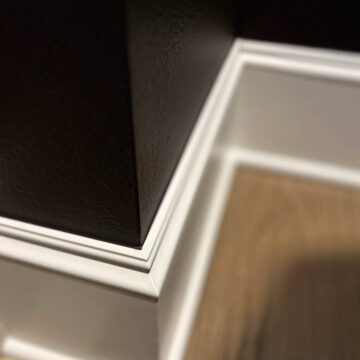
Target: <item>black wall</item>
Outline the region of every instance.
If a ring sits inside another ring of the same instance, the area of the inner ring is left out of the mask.
[[[359,17],[356,2],[345,1],[341,2],[301,0],[300,1],[290,0],[253,0],[240,2],[238,0],[238,13],[237,28],[238,34],[242,37],[269,41],[345,50],[360,51],[360,36]]]
[[[152,1],[129,0],[127,4],[118,0],[69,1],[41,0],[2,0],[0,6],[0,215],[121,244],[139,247],[143,242],[162,196],[203,103],[233,39],[231,12],[225,2],[216,0]]]
[[[171,176],[211,86],[233,41],[233,27],[231,2],[223,0],[186,0],[178,1],[158,0],[154,1],[130,0],[128,4],[128,30],[133,118],[134,123],[142,239],[145,237]]]
[[[139,245],[140,229],[137,193],[135,157],[132,125],[125,30],[124,5],[122,1],[115,0],[101,1],[76,0],[72,1],[56,1],[2,0],[0,6],[0,215],[75,233],[125,244]]]
[[[234,38],[234,27],[240,37],[347,50],[360,50],[360,32],[355,5],[316,1],[254,0],[250,1],[190,0],[177,1],[163,0],[109,0],[75,1],[35,0],[2,0],[0,4],[0,215],[121,244],[141,247],[159,204],[207,95]]]

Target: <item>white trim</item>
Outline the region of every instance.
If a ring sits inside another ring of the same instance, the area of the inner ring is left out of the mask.
[[[43,348],[33,344],[25,342],[16,338],[9,337],[3,344],[2,348],[4,353],[9,354],[16,359],[27,360],[80,360],[60,353],[58,352]]]
[[[130,286],[127,279],[132,276],[138,277],[137,272],[151,272],[151,281],[141,273],[136,292],[149,296],[149,281],[154,283],[156,289],[150,293],[155,296],[160,290],[166,274],[163,270],[169,266],[179,233],[196,190],[213,142],[219,128],[235,85],[243,68],[249,66],[299,74],[355,82],[360,82],[360,60],[358,55],[336,51],[318,50],[295,46],[272,44],[246,40],[236,40],[205,104],[161,204],[142,249],[138,249],[122,246],[6,218],[0,216],[0,235],[4,236],[0,249],[0,255],[21,261],[39,265],[38,260],[34,261],[34,253],[41,253],[43,257],[42,266],[93,281],[106,283],[124,290],[134,291],[134,286]],[[92,271],[86,271],[87,263],[90,267],[95,263],[103,263],[104,270],[102,276],[94,275]],[[164,238],[170,238],[174,240],[167,240],[161,253],[167,252],[167,256],[160,256],[161,260],[155,261],[157,252]],[[83,267],[74,264],[73,258],[81,254],[80,263],[84,263]],[[170,233],[167,229],[171,222],[177,224]],[[8,244],[5,238],[17,239],[17,243]],[[191,177],[191,186],[187,185]],[[115,278],[114,271],[118,274]]]
[[[219,74],[205,103],[175,171],[157,212],[142,248],[138,249],[114,244],[103,241],[73,234],[4,217],[0,217],[0,235],[19,239],[23,242],[33,243],[75,254],[143,271],[149,271],[175,207],[187,181],[188,174],[193,172],[193,161],[202,162],[202,169],[211,146],[211,140],[219,127],[227,99],[234,85],[233,75],[236,71],[239,44],[236,40]],[[26,261],[26,257],[21,257],[20,261]],[[0,247],[0,256],[2,252]]]
[[[356,66],[360,65],[360,58],[358,52],[353,52],[337,50],[331,50],[320,48],[316,48],[296,45],[276,43],[252,40],[242,39],[241,46],[241,52],[244,54],[255,54],[268,56],[272,56],[279,59],[286,58],[295,60],[303,60],[306,62],[328,64],[334,63],[337,64],[341,64],[345,66]]]
[[[121,289],[147,296],[156,297],[160,290],[175,248],[178,236],[174,234],[174,225],[178,234],[181,229],[180,223],[186,218],[186,211],[189,207],[194,196],[215,137],[226,109],[227,102],[236,82],[235,74],[239,71],[238,53],[239,43],[235,42],[214,84],[188,142],[154,220],[142,250],[112,244],[47,228],[5,218],[0,218],[0,233],[3,237],[0,246],[0,255],[9,258],[89,280],[106,284]],[[155,256],[164,237],[167,238],[162,250],[162,255],[165,259],[161,264],[152,266]],[[94,266],[98,266],[98,271],[93,271]],[[168,230],[172,225],[172,233]],[[151,268],[151,275],[147,274]]]
[[[305,177],[357,188],[360,187],[360,171],[357,169],[346,168],[298,158],[252,150],[237,148],[231,150],[228,155],[233,161],[236,166],[244,166],[270,170],[296,176]]]
[[[32,244],[0,235],[1,255],[6,258],[34,265],[38,267],[55,271],[82,279],[88,280],[134,293],[154,298],[158,298],[158,291],[154,286],[152,280],[147,273],[94,260],[63,252],[38,245]]]
[[[53,248],[67,252],[82,255],[86,257],[96,258],[103,261],[115,263],[126,266],[132,266],[140,269],[146,265],[146,255],[144,251],[124,246],[109,243],[98,240],[77,235],[23,222],[3,217],[0,217],[0,234],[9,237],[20,239],[24,242],[38,244],[46,247]]]
[[[77,279],[89,280],[87,291],[93,290],[98,284],[105,285],[96,295],[100,302],[106,303],[115,314],[122,308],[124,325],[116,323],[115,328],[120,331],[131,323],[138,322],[144,330],[148,348],[144,350],[159,354],[159,358],[175,360],[182,358],[206,277],[234,170],[239,165],[253,166],[359,187],[360,183],[360,161],[353,154],[360,150],[353,134],[357,131],[356,110],[348,106],[348,93],[357,101],[357,87],[360,82],[360,58],[357,54],[243,40],[236,40],[204,106],[158,211],[143,248],[138,250],[0,217],[0,256],[53,271],[52,279],[62,288],[64,282],[75,292]],[[27,339],[22,340],[10,332],[4,336],[2,350],[7,354],[30,360],[47,357],[60,360],[70,358]],[[324,91],[333,85],[331,96],[339,89],[339,105],[344,112],[344,119],[334,118],[331,105],[326,103],[326,96],[321,98],[314,109],[306,90],[319,85]],[[282,114],[290,109],[275,103],[262,112],[261,104],[271,98],[278,99],[289,89],[289,97],[304,94],[303,99],[299,98],[299,108],[290,114]],[[65,316],[69,324],[86,320],[91,314],[93,303],[88,302],[89,309],[71,319],[64,304],[60,316]],[[19,265],[18,282],[25,285],[28,277],[35,284],[40,276],[33,268],[30,275]],[[323,136],[323,131],[333,126],[345,136],[343,149],[338,145],[336,135]],[[263,90],[260,82],[269,74],[275,75],[279,73],[286,75],[277,79],[277,90],[267,78],[268,88]],[[302,118],[302,107],[310,106],[304,129],[299,127],[295,133],[290,126],[298,125]],[[140,353],[125,345],[117,342],[114,333],[114,347],[125,348],[130,357]],[[249,106],[248,97],[259,99],[259,106]],[[257,75],[247,84],[246,75],[253,72]],[[316,121],[316,115],[323,115],[321,126]],[[41,280],[41,289],[46,289],[46,280]],[[142,313],[134,311],[133,300]],[[105,309],[100,319],[110,315]],[[74,306],[79,308],[83,303],[74,301]],[[267,141],[272,136],[277,140],[272,143]],[[136,325],[132,325],[132,334],[136,333]],[[59,274],[71,275],[65,280]],[[142,315],[148,319],[142,324]],[[43,301],[34,297],[32,302]],[[10,280],[13,274],[5,274]]]
[[[252,54],[244,54],[242,57],[243,63],[247,65],[264,69],[278,70],[284,72],[320,77],[351,82],[360,82],[360,74],[359,69],[340,68],[336,65],[328,65],[313,63],[291,59],[285,59],[262,55]]]
[[[199,143],[198,147],[193,149],[194,156],[191,163],[190,170],[185,178],[186,182],[181,192],[177,195],[181,197],[181,201],[176,202],[176,208],[172,215],[171,221],[167,225],[167,229],[164,234],[161,246],[151,269],[150,274],[154,282],[155,287],[161,291],[164,282],[175,250],[180,238],[184,222],[187,219],[188,211],[193,201],[210,155],[214,147],[214,143],[236,84],[241,73],[242,67],[235,55],[239,51],[236,42],[228,58],[228,62],[224,67],[218,78],[219,83],[225,82],[226,86],[219,87],[215,84],[214,90],[209,97],[203,109],[199,119],[198,127],[195,131],[203,134]],[[192,135],[198,136],[197,132]]]
[[[206,217],[203,218],[202,224],[198,225],[199,228],[196,233],[198,237],[199,246],[195,255],[196,261],[189,272],[191,276],[185,289],[183,289],[184,297],[182,306],[178,307],[176,320],[172,325],[173,334],[168,342],[168,346],[164,352],[162,359],[180,360],[184,358],[187,344],[200,300],[209,267],[211,263],[212,255],[216,244],[217,236],[226,203],[232,182],[233,174],[236,167],[235,159],[227,156],[219,160],[220,163],[219,168],[215,175],[216,179],[212,187],[212,193],[207,195],[209,198],[207,205]]]
[[[196,257],[196,268],[191,271],[191,278],[175,327],[175,331],[169,342],[168,351],[163,359],[182,359],[185,353],[187,343],[204,284],[206,275],[214,245],[213,237],[217,235],[218,223],[221,218],[234,171],[239,166],[248,166],[282,172],[293,175],[313,178],[323,181],[341,184],[348,186],[360,187],[360,171],[357,167],[352,168],[335,164],[315,161],[291,155],[287,156],[274,152],[259,151],[242,147],[241,142],[234,142],[228,140],[227,128],[224,135],[221,129],[218,135],[220,139],[218,146],[213,147],[212,154],[221,158],[223,166],[220,171],[223,177],[213,188],[213,196],[219,195],[218,199],[204,216],[206,216],[206,224],[199,234],[199,242],[203,244],[208,242]],[[360,79],[360,55],[345,53],[335,51],[321,50],[292,46],[272,44],[242,40],[239,44],[239,71],[234,77],[241,75],[249,67],[279,71],[289,74],[296,74],[319,78],[329,79],[349,83],[358,83]],[[222,126],[227,127],[226,122],[241,122],[242,118],[236,119],[232,111],[228,108],[230,119],[225,116]],[[229,101],[238,101],[232,93],[229,97]]]

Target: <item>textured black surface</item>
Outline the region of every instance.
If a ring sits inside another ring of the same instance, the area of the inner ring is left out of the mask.
[[[135,164],[130,105],[123,2],[116,0],[78,1],[54,1],[2,0],[0,6],[0,215],[75,233],[133,246],[140,246],[140,233]]]
[[[356,51],[360,51],[360,30],[356,2],[348,2],[315,1],[307,0],[300,1],[290,0],[254,0],[241,2],[237,0],[239,9],[237,22],[239,35],[243,37],[278,42],[282,42],[303,45],[327,48]]]
[[[129,0],[125,12],[125,2],[118,0],[97,1],[5,0],[0,3],[0,215],[121,244],[137,247],[142,245],[163,194],[210,88],[233,40],[232,14],[229,3],[213,0],[155,1]]]
[[[221,66],[233,40],[233,27],[231,2],[212,0],[187,0],[179,1],[157,0],[152,1],[130,0],[128,4],[129,48],[132,96],[139,191],[142,237],[145,236],[167,185],[211,86]]]
[[[355,6],[311,1],[250,1],[188,0],[180,1],[158,0],[129,0],[126,5],[122,0],[88,1],[2,0],[0,4],[0,215],[121,244],[137,247],[141,246],[163,195],[207,95],[233,40],[233,13],[236,17],[238,35],[250,38],[348,50],[360,50],[360,34]]]

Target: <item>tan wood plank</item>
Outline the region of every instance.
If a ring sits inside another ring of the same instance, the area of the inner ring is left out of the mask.
[[[348,360],[360,359],[360,194],[359,190],[252,169],[239,168],[232,189],[209,276],[188,348],[187,360],[201,359],[272,360]]]

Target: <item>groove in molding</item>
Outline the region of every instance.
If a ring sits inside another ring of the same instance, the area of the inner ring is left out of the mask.
[[[0,252],[1,256],[68,274],[77,277],[153,298],[158,298],[180,236],[181,229],[196,193],[204,170],[210,156],[214,151],[214,143],[227,117],[228,108],[241,81],[244,73],[248,68],[274,70],[287,74],[295,74],[341,81],[347,83],[360,83],[360,57],[356,54],[307,48],[237,39],[234,43],[204,106],[161,204],[143,247],[141,250],[126,247],[1,217],[0,222],[0,233],[1,239]],[[322,163],[289,155],[284,155],[246,148],[241,142],[222,145],[222,159],[233,159],[229,162],[235,167],[241,164],[265,167],[279,170],[358,186],[360,182],[359,172],[356,168]],[[98,271],[93,271],[94,265]]]
[[[234,43],[205,104],[157,213],[143,248],[138,250],[0,217],[0,256],[87,280],[121,290],[127,295],[141,295],[142,305],[149,309],[149,314],[156,317],[161,359],[179,360],[183,358],[187,341],[205,280],[234,171],[238,165],[252,166],[359,187],[360,183],[360,161],[356,155],[360,150],[356,135],[360,132],[358,125],[356,106],[360,101],[356,85],[360,84],[360,57],[355,54],[237,39]],[[4,331],[1,347],[5,354],[29,360],[71,360],[69,356],[8,335]],[[189,234],[182,233],[193,208],[200,204],[204,206],[194,217]],[[190,234],[191,253],[177,253]],[[172,280],[181,290],[181,296],[175,299],[170,296],[175,287],[167,287]],[[178,285],[182,280],[177,277],[182,270],[188,282]],[[336,111],[341,111],[344,116],[336,117]],[[316,96],[310,91],[321,91]],[[149,332],[153,335],[150,320]],[[175,278],[168,277],[176,272]],[[285,94],[287,103],[283,104]],[[130,315],[128,321],[134,321]]]

